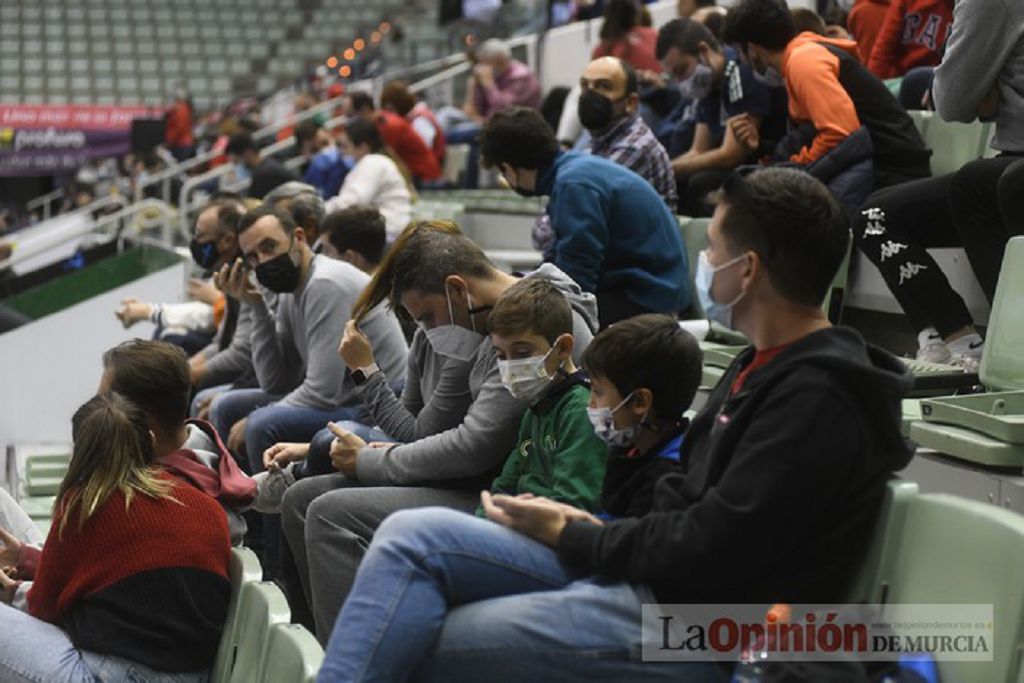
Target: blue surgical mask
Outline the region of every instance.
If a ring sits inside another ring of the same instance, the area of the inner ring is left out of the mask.
[[[745,292],[741,292],[734,300],[726,304],[714,302],[711,295],[715,274],[740,262],[747,257],[745,253],[717,267],[711,265],[707,255],[707,250],[702,250],[699,255],[695,283],[699,300],[707,318],[733,330],[733,307],[745,296]]]
[[[587,407],[587,412],[595,433],[598,437],[610,445],[621,448],[627,448],[635,445],[635,441],[644,419],[624,429],[616,429],[614,425],[614,414],[634,397],[632,392],[613,408],[604,407],[594,408]]]
[[[709,96],[712,90],[713,84],[713,72],[710,66],[700,61],[696,66],[694,73],[684,80],[679,82],[677,86],[682,97],[695,100],[702,100]]]
[[[233,172],[235,177],[237,181],[239,181],[251,178],[251,171],[242,163],[233,164]]]
[[[472,300],[467,291],[467,298],[470,311],[470,322],[473,329],[467,329],[454,323],[453,309],[447,285],[445,285],[445,293],[448,309],[450,322],[446,325],[440,325],[426,331],[428,341],[436,353],[440,355],[462,361],[469,361],[474,357],[483,339],[483,335],[476,331],[472,311]]]

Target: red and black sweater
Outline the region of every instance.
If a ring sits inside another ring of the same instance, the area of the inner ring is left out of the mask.
[[[40,557],[25,556],[19,567],[21,578],[34,569],[34,581],[27,597],[30,614],[64,628],[77,648],[101,654],[119,656],[165,672],[189,672],[207,669],[213,664],[226,615],[230,591],[229,577],[230,544],[225,516],[219,505],[210,497],[165,472],[163,476],[175,483],[172,500],[135,495],[127,511],[123,494],[117,491],[79,530],[76,510],[68,521],[62,539],[58,534],[60,511],[56,516]]]

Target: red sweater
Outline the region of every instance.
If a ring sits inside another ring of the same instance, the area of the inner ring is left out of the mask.
[[[630,30],[625,39],[609,44],[603,40],[593,48],[591,58],[595,59],[605,56],[612,56],[620,58],[639,70],[648,70],[658,73],[662,73],[662,66],[655,56],[658,32],[654,28],[638,26]]]
[[[136,495],[126,511],[124,495],[117,491],[79,530],[77,509],[69,519],[62,538],[58,533],[61,514],[58,510],[38,563],[27,599],[31,615],[62,627],[78,649],[122,657],[162,671],[185,672],[207,669],[213,664],[227,611],[230,589],[228,574],[230,547],[226,517],[217,503],[210,497],[166,473],[161,475],[175,484],[172,494],[176,501]],[[33,553],[26,553],[26,562],[19,563],[19,576],[31,571]]]
[[[376,124],[383,140],[405,164],[416,179],[422,181],[431,181],[440,178],[442,174],[440,165],[432,152],[404,117],[389,111],[377,110]]]
[[[883,24],[872,49],[868,63],[869,70],[881,79],[900,77],[913,67],[939,65],[952,21],[953,2],[949,0],[893,0],[887,11]]]

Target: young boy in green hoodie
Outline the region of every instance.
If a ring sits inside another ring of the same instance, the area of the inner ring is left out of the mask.
[[[502,383],[513,396],[530,404],[521,422],[518,442],[491,488],[492,493],[516,495],[526,493],[544,497],[588,511],[598,510],[608,446],[594,433],[587,410],[590,399],[589,385],[572,361],[574,345],[572,311],[564,296],[546,280],[525,278],[507,290],[489,315],[488,328],[497,354]]]

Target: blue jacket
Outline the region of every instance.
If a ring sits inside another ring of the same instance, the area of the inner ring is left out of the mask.
[[[329,199],[337,195],[350,168],[348,163],[336,148],[327,148],[313,156],[309,163],[303,178],[304,182],[317,188],[324,199]]]
[[[549,167],[539,169],[536,192],[550,196],[547,210],[555,236],[555,264],[588,292],[620,291],[636,304],[654,312],[675,313],[685,309],[690,301],[688,262],[677,221],[658,194],[647,181],[624,167],[600,157],[561,152]]]

